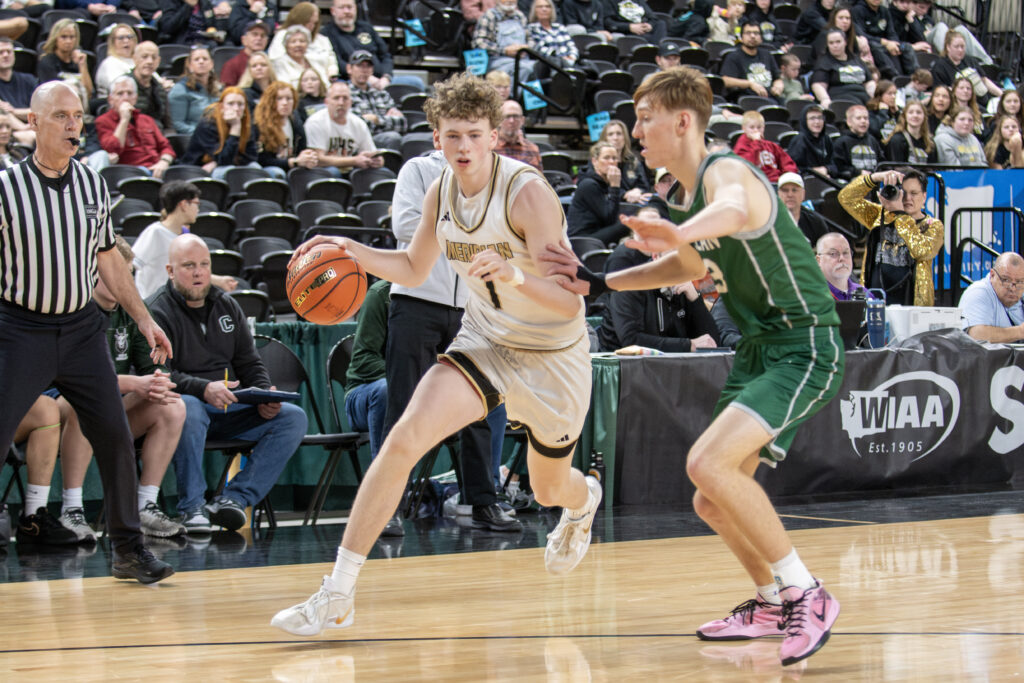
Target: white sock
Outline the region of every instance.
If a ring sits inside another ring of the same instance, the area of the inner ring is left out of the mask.
[[[359,572],[366,560],[365,556],[357,554],[339,546],[335,565],[331,575],[331,579],[337,592],[351,596],[354,592],[355,585]]]
[[[40,507],[46,507],[48,501],[50,486],[43,486],[30,484],[26,484],[25,490],[24,513],[26,516],[35,514]]]
[[[63,489],[62,496],[63,502],[62,513],[72,508],[83,508],[83,491],[82,487],[75,487],[77,488]]]
[[[578,520],[583,518],[589,511],[588,509],[592,503],[594,498],[588,485],[587,488],[587,497],[586,501],[582,507],[575,509],[566,508],[569,518],[573,520]]]
[[[140,484],[137,491],[138,509],[141,511],[149,502],[156,503],[159,492],[159,486],[152,485],[150,486],[145,486]]]
[[[779,592],[779,587],[775,582],[767,585],[757,587],[757,591],[758,595],[762,601],[774,605],[781,605],[782,601]]]
[[[818,584],[800,559],[794,547],[789,554],[777,562],[771,564],[773,575],[780,591],[791,586],[806,590],[814,587]]]

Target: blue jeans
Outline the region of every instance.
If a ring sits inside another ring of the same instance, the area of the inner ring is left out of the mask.
[[[365,431],[369,433],[371,459],[376,457],[382,444],[387,406],[387,379],[382,377],[376,381],[358,386],[348,391],[345,396],[345,411],[349,426],[354,431]]]
[[[178,490],[178,510],[183,512],[197,508],[205,502],[206,481],[202,461],[206,439],[236,439],[258,441],[241,472],[228,482],[222,494],[244,507],[256,504],[265,497],[277,480],[306,433],[308,424],[307,417],[301,408],[291,403],[283,403],[280,412],[272,420],[265,420],[259,415],[255,406],[236,404],[229,406],[226,413],[191,395],[182,395],[186,408],[186,419],[173,460]]]

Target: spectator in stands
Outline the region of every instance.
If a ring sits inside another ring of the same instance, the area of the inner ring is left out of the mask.
[[[137,108],[140,112],[150,116],[165,133],[174,133],[175,129],[169,106],[168,91],[175,84],[170,81],[165,81],[156,74],[160,61],[159,47],[151,41],[143,41],[134,49],[133,58],[135,66],[131,74],[136,82],[138,93]]]
[[[866,105],[869,111],[869,131],[880,141],[887,139],[891,134],[896,125],[900,113],[896,101],[898,89],[892,81],[886,80],[881,80],[876,84],[875,92]]]
[[[484,13],[495,6],[495,0],[460,0],[460,7],[463,19],[470,29],[474,28],[476,23]],[[467,34],[471,36],[472,30]]]
[[[881,0],[863,0],[852,7],[853,20],[858,32],[867,38],[875,65],[883,77],[891,80],[901,74],[910,74],[920,66],[914,49],[909,43],[901,42],[896,34],[893,21],[888,7],[882,5]]]
[[[178,442],[185,419],[185,408],[166,367],[151,361],[149,345],[133,319],[125,312],[101,279],[93,290],[92,300],[108,315],[107,339],[132,437],[143,440],[140,453],[141,469],[138,486],[138,505],[141,527],[144,534],[157,537],[172,537],[186,534],[184,526],[168,517],[158,504],[159,488]],[[57,401],[63,426],[61,445],[61,465],[63,485],[63,507],[60,522],[81,540],[95,540],[95,536],[85,519],[82,501],[82,491],[93,448],[83,433],[76,412],[62,396]],[[116,247],[129,266],[133,260],[132,249],[123,238],[117,237]]]
[[[883,171],[857,177],[841,190],[838,199],[844,209],[869,231],[861,272],[861,284],[873,289],[885,290],[887,304],[934,306],[932,262],[943,245],[945,233],[941,222],[926,215],[923,210],[926,197],[926,177],[919,171],[906,168],[899,171]],[[901,187],[893,200],[880,195],[878,204],[867,201],[865,196],[880,183]]]
[[[778,194],[796,223],[811,245],[815,245],[822,236],[828,232],[828,228],[823,219],[813,211],[805,211],[802,205],[806,195],[803,178],[797,173],[788,172],[781,175],[778,182]]]
[[[634,153],[631,143],[630,131],[623,122],[613,118],[603,128],[598,141],[611,143],[619,155],[619,166],[621,173],[621,181],[624,192],[623,199],[630,203],[637,204],[644,203],[649,197],[651,189],[650,179],[643,161]]]
[[[279,32],[278,35],[283,36],[284,54],[272,58],[272,64],[278,80],[288,83],[297,89],[302,72],[307,69],[313,69],[326,78],[327,74],[309,58],[310,34],[304,26],[294,25]]]
[[[735,143],[734,152],[739,156],[749,161],[760,169],[768,178],[774,184],[784,172],[798,172],[798,167],[780,145],[764,139],[764,131],[765,125],[764,118],[758,111],[748,111],[743,114],[742,125],[742,132]]]
[[[814,171],[826,177],[835,178],[839,172],[837,168],[833,141],[825,130],[825,112],[816,104],[808,104],[801,113],[797,136],[790,141],[790,146],[786,147],[786,152],[801,171]]]
[[[815,0],[800,13],[795,30],[794,39],[796,43],[804,45],[811,45],[824,30],[830,14],[835,6],[837,0]]]
[[[664,22],[644,0],[606,0],[604,8],[604,28],[613,34],[630,35],[636,35],[655,45],[659,44],[666,36],[667,27]]]
[[[709,31],[707,20],[716,6],[709,0],[696,0],[681,12],[676,10],[672,12],[673,18],[667,22],[667,36],[681,41],[685,41],[692,47],[700,47],[708,39]]]
[[[515,56],[520,49],[534,47],[527,29],[527,17],[518,9],[516,0],[499,0],[495,7],[485,13],[477,23],[472,40],[472,48],[486,50],[489,58],[488,69],[503,71],[514,77],[515,63]],[[521,83],[532,79],[536,61],[528,57],[524,57],[520,59],[518,77]]]
[[[184,68],[184,77],[175,84],[168,94],[168,100],[170,115],[177,133],[191,135],[205,112],[206,108],[217,101],[221,93],[221,85],[217,79],[212,58],[208,49],[200,46],[193,46],[186,60]]]
[[[210,283],[210,253],[205,243],[198,236],[187,234],[175,238],[170,247],[167,284],[147,301],[155,318],[162,325],[177,352],[170,364],[174,381],[186,406],[186,421],[173,460],[179,492],[178,508],[189,532],[205,529],[212,523],[235,531],[246,523],[245,507],[257,504],[267,495],[307,431],[307,417],[301,408],[291,403],[239,404],[231,389],[241,386],[273,390],[272,381],[256,349],[243,312],[237,303]],[[234,438],[256,441],[245,467],[225,485],[222,494],[203,506],[206,484],[202,462],[206,438],[221,439]],[[223,380],[227,368],[230,380]]]
[[[1022,102],[1020,93],[1016,90],[1008,89],[1004,91],[997,104],[995,113],[987,125],[984,133],[982,137],[982,141],[987,141],[992,135],[996,128],[998,121],[1005,116],[1009,116],[1017,120],[1019,127],[1024,131],[1024,115],[1021,104]]]
[[[159,197],[161,209],[161,220],[152,223],[143,230],[133,245],[135,282],[141,298],[148,298],[164,286],[168,278],[167,268],[169,249],[172,241],[194,223],[199,213],[200,191],[196,185],[186,181],[169,181],[161,186]],[[237,288],[237,280],[228,276],[212,275],[211,279],[214,285],[225,291],[232,291]]]
[[[761,29],[757,24],[749,23],[742,27],[740,48],[729,53],[723,59],[720,72],[727,90],[727,97],[735,102],[741,96],[751,95],[765,97],[778,96],[782,94],[784,85],[777,62],[768,49],[761,46]]]
[[[107,39],[107,56],[99,65],[96,71],[95,79],[96,97],[103,98],[107,97],[111,82],[118,76],[130,73],[135,67],[133,55],[138,42],[138,38],[135,29],[126,23],[116,23],[111,30]]]
[[[377,150],[367,125],[359,116],[350,115],[352,102],[349,84],[337,80],[329,86],[324,110],[317,111],[308,118],[304,127],[308,145],[318,153],[319,167],[325,167],[340,175],[340,171],[355,168],[378,168],[383,166],[383,158],[375,154]]]
[[[918,101],[925,105],[929,103],[931,95],[930,91],[933,85],[934,81],[932,74],[928,70],[919,68],[913,72],[909,83],[900,90],[903,96],[905,102]]]
[[[531,42],[537,52],[559,61],[560,66],[573,66],[577,63],[579,56],[579,51],[570,34],[562,24],[558,23],[554,6],[552,0],[533,0],[528,19],[528,30]]]
[[[867,38],[859,33],[853,21],[850,5],[845,1],[835,6],[828,18],[827,22],[821,32],[815,36],[813,43],[814,53],[816,58],[828,53],[826,38],[829,31],[837,29],[843,32],[846,38],[847,54],[859,56],[866,65],[873,65],[874,63]]]
[[[792,37],[782,34],[774,14],[773,0],[756,0],[748,5],[744,15],[744,23],[753,23],[760,26],[763,42],[773,49],[781,49],[785,52],[793,43]]]
[[[660,168],[656,171],[654,188],[656,195],[664,201],[668,202],[668,195],[672,186],[676,181],[675,177],[666,168]]]
[[[913,11],[925,27],[925,36],[936,52],[941,52],[946,44],[947,35],[950,29],[944,22],[937,22],[932,15],[932,0],[912,0]],[[967,53],[983,64],[992,64],[993,60],[978,40],[973,35],[970,28],[962,24],[951,29],[961,34],[967,42]]]
[[[950,88],[942,85],[936,85],[933,90],[927,107],[928,119],[928,126],[933,135],[949,113],[952,106],[952,93]]]
[[[211,48],[223,42],[227,34],[228,20],[232,10],[232,4],[227,0],[160,0],[161,11],[156,26],[159,32],[161,43],[172,43],[188,45],[201,45]]]
[[[611,292],[597,332],[601,351],[612,351],[634,345],[656,349],[664,352],[687,353],[703,348],[716,348],[718,344],[718,330],[708,308],[691,282],[685,282],[674,286],[648,290]],[[605,273],[613,272],[651,261],[651,257],[642,252],[619,245],[610,254],[605,265]],[[654,208],[640,209],[657,218],[661,217]]]
[[[892,18],[894,31],[899,42],[909,44],[916,52],[933,53],[932,45],[927,41],[926,32],[926,27],[914,10],[912,0],[890,0],[890,14]]]
[[[376,457],[383,441],[387,406],[387,381],[385,373],[385,356],[391,283],[385,280],[378,280],[368,289],[362,305],[354,338],[350,362],[346,373],[344,409],[351,430],[369,432],[370,460]]]
[[[256,53],[261,53],[266,50],[271,30],[264,21],[251,20],[240,37],[242,51],[227,61],[221,69],[220,80],[224,86],[231,86],[238,85],[240,80],[246,69],[250,57]],[[264,0],[254,0],[254,4],[262,4]]]
[[[0,20],[0,37],[9,38],[13,40],[17,40],[27,31],[29,26],[28,17],[20,15],[16,13],[15,16],[9,16]],[[45,8],[44,2],[33,2],[30,0],[25,5],[37,4],[41,8]],[[5,9],[19,9],[16,7],[11,7],[16,3],[10,3],[9,5],[5,3]]]
[[[161,8],[160,4],[160,0],[123,0],[119,11],[126,12],[148,26],[155,27],[160,15]]]
[[[139,112],[135,107],[137,100],[137,88],[134,78],[125,74],[114,78],[108,98],[109,110],[96,118],[95,125],[100,145],[115,163],[136,166],[146,170],[155,178],[162,179],[165,172],[176,157],[173,149],[152,118]]]
[[[679,41],[666,39],[660,44],[658,53],[655,57],[655,61],[659,71],[663,71],[681,64],[681,52],[682,46]]]
[[[0,169],[10,168],[18,163],[28,155],[28,150],[18,146],[12,145],[12,140],[13,132],[12,123],[13,117],[5,114],[0,116]]]
[[[940,164],[954,166],[988,166],[984,149],[978,139],[973,133],[974,125],[974,116],[970,109],[954,105],[949,114],[936,132],[935,139]]]
[[[502,121],[498,129],[498,140],[494,149],[497,153],[529,164],[539,171],[543,171],[541,156],[538,146],[526,139],[523,124],[525,119],[521,105],[516,100],[506,100],[502,106]]]
[[[345,67],[351,54],[357,50],[367,50],[374,56],[374,74],[369,80],[370,88],[383,89],[392,82],[414,85],[422,89],[423,84],[418,77],[394,77],[393,72],[393,60],[386,43],[377,33],[370,22],[357,19],[357,6],[355,0],[332,0],[331,11],[332,21],[325,25],[323,32],[333,47],[340,75],[345,73]]]
[[[278,64],[282,58],[291,53],[287,44],[293,28],[304,28],[307,46],[303,53],[304,59],[328,81],[344,73],[344,69],[339,67],[339,60],[331,40],[320,32],[320,9],[312,2],[304,1],[296,4],[288,13],[285,20],[274,35],[267,52],[280,74],[281,70]],[[290,82],[294,80],[292,85],[297,87],[297,73],[294,78],[290,77],[280,79]]]
[[[78,543],[79,537],[60,523],[47,508],[51,481],[60,443],[60,413],[55,398],[44,394],[39,396],[17,426],[13,441],[17,444],[25,443],[26,482],[23,508],[15,535],[19,548],[35,545],[68,545]],[[95,534],[90,540],[95,541]]]
[[[42,48],[43,55],[38,59],[36,73],[40,84],[50,81],[61,80],[75,88],[84,103],[88,104],[93,92],[93,82],[89,71],[86,53],[80,47],[80,32],[75,20],[66,18],[55,22]]]
[[[253,110],[261,98],[265,89],[278,80],[275,69],[266,53],[259,52],[251,55],[237,86],[244,91],[249,109]]]
[[[488,71],[484,79],[497,91],[502,101],[509,100],[511,91],[511,78],[507,73],[500,71]]]
[[[182,163],[199,165],[215,179],[223,179],[229,169],[241,166],[259,168],[257,140],[251,125],[251,119],[244,91],[236,86],[223,89],[219,102],[209,107],[193,133],[186,151],[182,159]],[[265,169],[272,177],[285,178],[285,172],[277,166],[270,166]]]
[[[300,80],[298,112],[304,124],[309,116],[325,107],[325,99],[327,92],[327,85],[319,74],[314,69],[308,69],[302,72]]]
[[[274,0],[236,0],[228,19],[228,36],[233,44],[245,46],[245,34],[252,30],[256,22],[263,26],[263,42],[258,46],[252,48],[251,52],[264,51],[267,47],[267,41],[274,31],[278,15],[278,3]],[[224,80],[224,74],[222,70],[221,79],[226,85],[235,85]],[[237,76],[241,74],[241,66],[233,72]]]
[[[861,59],[848,51],[846,34],[837,29],[830,29],[826,35],[828,53],[819,57],[816,62],[811,80],[811,88],[823,108],[828,108],[832,100],[837,98],[850,99],[866,104],[874,90],[875,82],[871,80],[868,68]]]
[[[347,68],[353,104],[352,111],[358,115],[369,125],[375,144],[379,147],[400,150],[402,137],[408,126],[406,118],[398,108],[390,92],[369,87],[369,79],[373,73],[373,56],[366,50],[357,50],[351,54]]]
[[[963,329],[972,337],[981,341],[996,343],[1015,343],[1024,339],[1024,307],[1021,300],[1024,293],[1024,259],[1017,253],[1010,251],[997,256],[987,277],[974,282],[962,294],[958,307],[963,318]]]
[[[1020,126],[1016,118],[1012,116],[1003,116],[998,118],[994,133],[985,147],[986,158],[991,168],[996,169],[1024,168],[1024,154],[1022,154],[1022,139]]]
[[[276,81],[268,86],[254,112],[253,134],[257,141],[259,151],[257,159],[259,165],[265,168],[276,167],[285,173],[293,167],[315,168],[319,162],[316,152],[308,148],[304,128],[296,109],[297,97],[294,89],[286,83]]]
[[[888,161],[916,164],[938,163],[938,153],[926,121],[927,116],[925,108],[921,102],[912,101],[907,104],[891,134],[884,141]]]
[[[866,107],[859,105],[847,108],[846,119],[848,131],[837,140],[834,145],[837,178],[850,179],[858,175],[870,175],[880,162],[885,160],[884,152],[879,141],[869,133],[869,117]]]
[[[611,32],[604,28],[605,5],[603,0],[562,0],[559,8],[562,20],[571,36],[584,33],[598,36],[605,42],[612,42],[614,38]]]
[[[981,71],[981,63],[973,57],[968,56],[966,40],[959,32],[951,31],[946,34],[942,56],[932,64],[931,70],[936,82],[948,86],[952,85],[956,95],[956,85],[961,79],[965,79],[970,83],[979,103],[984,106],[992,96],[1000,97],[1003,91]]]
[[[853,252],[849,242],[845,236],[837,232],[828,232],[820,237],[815,244],[816,258],[819,266],[826,279],[831,295],[838,301],[849,301],[857,295],[865,298],[874,298],[863,285],[854,281],[852,277],[853,265]]]
[[[984,131],[984,120],[976,97],[969,79],[965,78],[958,78],[954,84],[952,90],[953,99],[951,109],[959,107],[969,109],[972,113],[974,119],[973,132],[977,135],[982,135]]]
[[[746,9],[746,0],[727,0],[726,8],[714,7],[707,21],[709,32],[708,42],[714,41],[735,44],[742,41],[742,19]],[[760,38],[760,27],[757,32]]]
[[[779,97],[785,103],[795,100],[814,101],[814,95],[806,92],[805,87],[800,75],[802,64],[800,59],[796,54],[788,53],[782,55],[779,59],[780,76],[783,86]]]
[[[622,173],[619,167],[619,153],[611,143],[598,141],[590,148],[590,168],[582,172],[577,179],[577,188],[572,198],[567,217],[569,236],[593,236],[608,245],[617,242],[629,233],[629,229],[619,221],[620,205],[623,200]]]
[[[24,144],[33,145],[36,136],[27,123],[31,95],[38,83],[35,76],[14,70],[15,57],[14,44],[10,38],[0,36],[0,114],[9,114],[9,123],[16,139]]]

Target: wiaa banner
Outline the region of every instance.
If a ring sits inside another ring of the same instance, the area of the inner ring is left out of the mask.
[[[1009,481],[1016,466],[1024,468],[1024,349],[977,343],[958,330],[910,337],[900,348],[847,352],[845,374],[840,394],[801,427],[786,459],[774,469],[761,465],[756,476],[771,496],[955,485],[991,484]],[[634,358],[622,360],[616,443],[616,472],[620,502],[630,504],[682,503],[691,500],[694,490],[684,471],[687,451],[710,423],[712,411],[732,363],[732,354],[696,354],[687,356]]]

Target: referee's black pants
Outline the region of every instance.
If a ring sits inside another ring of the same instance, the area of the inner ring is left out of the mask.
[[[93,301],[83,309],[68,315],[44,315],[9,305],[0,305],[0,444],[9,444],[19,423],[38,396],[53,383],[77,413],[83,433],[92,445],[103,486],[108,528],[112,545],[118,552],[127,552],[142,541],[137,503],[137,474],[134,447],[106,337],[107,318]]]
[[[437,355],[446,350],[461,326],[462,310],[411,297],[398,295],[391,298],[388,321],[388,333],[386,346],[387,410],[384,427],[384,436],[388,434],[408,404],[419,381],[429,368],[435,364]],[[491,429],[484,419],[465,427],[460,434],[460,472],[465,504],[481,506],[497,503],[491,458]]]

